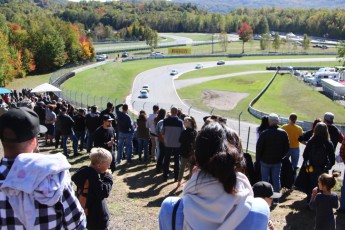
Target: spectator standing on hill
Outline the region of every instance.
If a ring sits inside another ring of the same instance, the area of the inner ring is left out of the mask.
[[[258,126],[256,130],[256,133],[257,141],[262,132],[269,128],[268,116],[266,115],[261,118],[261,122],[260,126]]]
[[[336,177],[340,176],[336,173],[331,175],[324,173],[318,177],[318,187],[315,187],[312,192],[312,197],[310,203],[310,208],[316,210],[315,223],[314,230],[335,230],[336,226],[334,217],[333,210],[334,209],[338,208],[338,197],[336,193],[330,190],[335,186],[336,182],[335,176]]]
[[[179,141],[181,144],[180,151],[181,159],[181,163],[179,171],[178,182],[177,187],[181,186],[181,183],[186,165],[188,164],[189,166],[189,171],[188,180],[192,175],[192,170],[195,164],[195,157],[194,153],[195,147],[195,141],[197,133],[197,126],[195,121],[193,117],[185,117],[184,120],[184,124],[185,130],[183,130],[180,136]]]
[[[82,196],[84,197],[79,198],[84,208],[87,219],[87,229],[94,230],[104,230],[108,229],[110,219],[109,215],[109,211],[106,203],[105,198],[109,197],[112,188],[113,182],[112,175],[109,169],[108,169],[112,160],[112,155],[108,150],[101,148],[92,148],[90,155],[90,159],[91,161],[90,166],[83,166],[72,176],[72,180],[77,186],[77,193],[79,197]]]
[[[86,115],[85,119],[87,131],[87,152],[90,153],[91,149],[92,149],[96,130],[100,125],[99,126],[100,120],[100,114],[98,111],[97,105],[96,107],[95,105],[91,107],[91,112]]]
[[[158,105],[154,105],[153,108],[153,113],[148,115],[150,116],[147,118],[146,127],[149,128],[150,132],[150,149],[149,158],[154,161],[158,158],[159,154],[157,147],[157,136],[155,128],[155,124],[154,121],[158,114],[159,108],[159,106]]]
[[[117,126],[116,119],[114,113],[114,107],[113,103],[109,102],[107,104],[107,108],[105,110],[101,111],[100,116],[100,123],[102,126],[102,119],[103,115],[109,114],[108,115],[113,119],[112,123],[112,127],[113,127],[115,131],[117,136],[118,136],[117,130]]]
[[[294,178],[296,178],[296,174],[298,167],[298,163],[300,154],[299,143],[298,138],[302,135],[303,131],[303,130],[300,126],[296,124],[297,119],[297,115],[295,113],[291,113],[289,117],[289,123],[282,126],[282,129],[286,131],[288,135],[290,143],[290,147],[288,152],[287,157],[291,157],[291,161],[294,171]]]
[[[269,208],[267,203],[261,198],[254,198],[252,189],[249,180],[242,172],[245,166],[242,152],[239,151],[239,147],[232,144],[236,141],[231,139],[232,135],[227,133],[230,131],[224,124],[214,121],[207,121],[201,129],[196,139],[195,148],[196,165],[197,165],[191,178],[185,185],[182,198],[170,197],[166,198],[163,202],[159,214],[159,228],[162,230],[172,229],[172,226],[178,229],[196,229],[200,230],[219,229],[253,230],[262,229],[267,229],[269,214]],[[173,213],[176,213],[176,218],[173,218]]]
[[[0,198],[1,228],[8,229],[78,229],[83,230],[86,226],[86,218],[82,208],[74,194],[69,173],[70,165],[65,157],[61,154],[48,155],[36,153],[38,145],[38,141],[37,136],[40,131],[39,118],[35,112],[27,108],[13,108],[5,114],[0,117],[0,137],[4,151],[4,158],[1,159],[0,168]]]
[[[160,173],[162,171],[162,167],[163,161],[165,155],[164,150],[164,137],[161,131],[162,129],[163,121],[166,115],[166,110],[162,108],[159,111],[157,116],[154,121],[155,123],[155,127],[157,136],[159,152],[159,156],[157,160],[156,171],[158,173]]]
[[[66,107],[62,107],[60,115],[57,118],[59,125],[60,132],[62,137],[62,145],[64,154],[67,158],[69,155],[67,149],[67,141],[68,137],[72,140],[73,144],[73,148],[74,156],[78,156],[79,155],[78,150],[78,140],[74,133],[73,128],[74,124],[74,120],[68,115],[67,114],[67,109]]]
[[[316,124],[322,121],[320,118],[316,118],[313,123],[312,127],[313,128],[303,133],[298,139],[299,142],[305,145],[306,145],[308,141],[309,141],[313,134],[315,126],[316,126]]]
[[[117,115],[118,127],[119,134],[118,139],[118,146],[117,163],[120,163],[124,152],[124,146],[126,147],[127,161],[127,163],[131,163],[131,161],[133,150],[133,146],[132,139],[133,141],[134,128],[133,124],[134,124],[131,118],[128,114],[128,105],[126,104],[120,104],[115,107],[116,115]],[[122,111],[120,111],[120,107],[122,107]]]
[[[172,107],[170,111],[171,115],[163,120],[162,133],[164,137],[164,148],[165,154],[163,162],[163,180],[166,181],[169,176],[169,170],[170,160],[171,156],[174,156],[174,177],[176,183],[178,180],[179,168],[180,160],[179,162],[180,150],[181,143],[180,145],[179,139],[181,134],[184,129],[183,122],[182,120],[178,118],[177,113],[177,107]]]
[[[305,149],[303,154],[304,164],[308,167],[307,170],[309,171],[308,176],[308,181],[306,181],[307,187],[307,202],[309,203],[312,194],[312,190],[317,186],[319,176],[323,173],[331,169],[335,162],[335,157],[333,145],[330,139],[326,123],[320,122],[315,126],[314,133],[312,137],[308,142]]]
[[[36,104],[34,108],[34,110],[37,114],[39,116],[40,124],[40,125],[44,125],[45,127],[45,103],[43,101],[39,101],[37,102],[36,103]]]
[[[115,135],[115,131],[112,126],[113,117],[112,119],[108,114],[104,114],[102,118],[102,125],[97,128],[94,134],[94,147],[99,147],[103,148],[107,150],[111,153],[112,157],[112,160],[110,166],[111,171],[113,172],[116,170],[115,155],[115,140],[116,136]]]
[[[336,211],[339,213],[345,214],[345,169],[343,172],[343,183],[341,188],[340,205],[339,209]],[[344,139],[340,148],[340,156],[344,164],[345,162],[345,139]]]
[[[75,122],[74,128],[75,134],[78,140],[78,143],[80,139],[79,151],[83,151],[85,138],[86,130],[86,125],[85,110],[83,109],[79,109],[78,112],[78,114],[73,117],[75,118],[73,118]]]
[[[46,106],[45,113],[45,126],[47,127],[47,131],[45,135],[45,143],[47,146],[48,142],[48,138],[50,141],[50,145],[54,144],[53,143],[54,134],[55,124],[55,123],[57,116],[54,112],[54,106],[51,104],[50,104]]]
[[[334,114],[330,112],[326,112],[324,115],[324,123],[327,124],[328,130],[329,136],[330,134],[330,139],[333,144],[334,150],[336,149],[338,142],[341,143],[343,142],[344,136],[337,127],[333,125],[334,121]]]
[[[136,131],[137,145],[138,149],[139,161],[142,161],[142,151],[144,151],[144,161],[147,162],[148,160],[148,150],[150,138],[150,130],[151,129],[147,128],[147,118],[145,113],[141,113],[138,118],[137,121],[137,127]]]
[[[256,159],[260,161],[261,168],[261,172],[262,180],[268,182],[272,179],[273,187],[275,192],[280,192],[281,186],[280,177],[282,162],[283,157],[285,157],[289,150],[289,139],[287,133],[282,129],[278,127],[279,122],[279,118],[277,114],[271,113],[268,118],[269,124],[269,128],[262,133],[259,138],[256,147]],[[278,200],[274,200],[274,204],[277,204]]]
[[[256,183],[255,183],[252,188],[253,189],[254,197],[259,197],[263,199],[267,202],[268,206],[271,207],[273,200],[273,199],[277,199],[281,197],[281,193],[278,193],[274,192],[272,185],[269,183],[264,181],[260,181]],[[274,230],[274,226],[272,221],[270,220],[269,219],[268,226],[268,230]]]

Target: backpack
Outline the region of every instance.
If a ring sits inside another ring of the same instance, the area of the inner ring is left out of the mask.
[[[309,154],[309,164],[313,166],[323,166],[327,165],[328,161],[327,149],[326,148],[324,144],[320,145],[317,145],[313,144],[311,148],[311,150]]]
[[[84,212],[86,216],[88,215],[87,200],[89,186],[89,182],[87,178],[84,183],[83,187],[77,187],[76,195],[81,205],[84,210]]]

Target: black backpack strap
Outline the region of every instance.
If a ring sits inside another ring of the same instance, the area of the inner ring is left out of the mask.
[[[181,201],[181,197],[175,204],[173,209],[172,218],[172,230],[175,230],[176,218],[176,216],[177,210]]]

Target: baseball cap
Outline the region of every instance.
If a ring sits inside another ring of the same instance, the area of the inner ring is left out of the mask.
[[[254,193],[254,197],[265,197],[275,199],[275,198],[279,198],[281,197],[281,193],[274,192],[272,185],[269,183],[264,181],[260,181],[260,182],[255,183],[252,188]]]
[[[326,112],[324,115],[324,120],[328,121],[332,123],[333,123],[334,118],[334,114],[330,112]]]
[[[24,107],[19,107],[17,108],[13,108],[8,111],[1,116],[0,117],[0,139],[5,142],[18,143],[24,142],[34,138],[40,133],[44,133],[48,130],[39,124],[39,118],[37,114],[32,110],[28,108]]]
[[[279,116],[277,114],[273,113],[271,113],[270,115],[269,113],[268,120],[272,122],[276,122],[279,123]]]
[[[113,121],[114,119],[107,114],[103,115],[102,119],[104,120],[102,121]]]

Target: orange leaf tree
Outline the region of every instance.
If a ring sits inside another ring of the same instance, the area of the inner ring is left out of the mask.
[[[243,42],[242,45],[242,53],[244,53],[244,43],[247,42],[252,39],[253,35],[253,30],[251,26],[246,22],[244,22],[238,30],[237,32],[239,36],[239,39]]]

